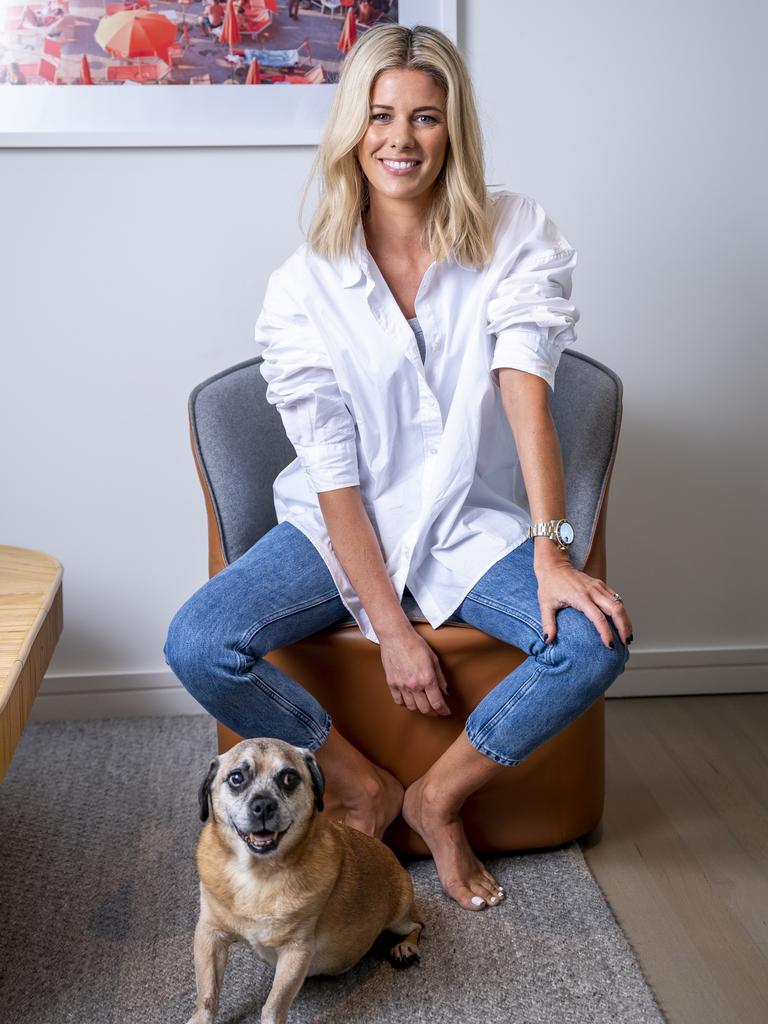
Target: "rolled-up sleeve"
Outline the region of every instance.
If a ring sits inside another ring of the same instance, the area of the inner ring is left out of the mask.
[[[572,273],[577,261],[577,253],[539,204],[528,196],[526,206],[517,222],[504,230],[497,244],[509,247],[501,277],[490,297],[487,307],[487,332],[495,337],[491,366],[492,379],[498,385],[498,369],[502,367],[517,368],[543,377],[553,392],[555,373],[562,351],[577,340],[574,326],[581,314],[570,300],[572,289]]]
[[[262,308],[255,325],[256,352],[264,357],[259,371],[267,382],[266,399],[278,409],[286,432],[304,469],[311,491],[316,493],[359,484],[359,478],[354,419],[344,402],[325,344],[293,295],[282,271],[277,269],[270,276]]]

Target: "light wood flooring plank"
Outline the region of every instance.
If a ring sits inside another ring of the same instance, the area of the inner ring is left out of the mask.
[[[607,727],[606,800],[602,837],[596,845],[584,849],[585,857],[637,955],[642,968],[672,1024],[763,1024],[768,1018],[768,770],[761,723],[768,723],[768,694],[610,699],[606,704]]]

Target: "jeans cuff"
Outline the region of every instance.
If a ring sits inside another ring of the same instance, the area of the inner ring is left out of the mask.
[[[519,760],[511,759],[492,750],[482,743],[479,743],[474,735],[465,727],[466,735],[473,747],[486,756],[499,764],[506,766],[515,766],[522,762]]]
[[[311,752],[314,752],[327,741],[332,724],[332,718],[326,711],[324,721],[321,727],[323,733],[322,737],[310,741],[305,748]]]

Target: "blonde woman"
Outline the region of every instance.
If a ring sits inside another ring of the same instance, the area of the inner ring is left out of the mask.
[[[485,183],[481,139],[472,87],[460,53],[447,37],[432,27],[375,26],[356,43],[345,60],[331,114],[313,166],[323,186],[306,241],[270,275],[255,333],[268,400],[276,406],[298,456],[273,484],[278,524],[186,602],[173,618],[164,650],[167,661],[189,691],[216,718],[241,736],[276,736],[312,751],[346,810],[346,823],[379,838],[399,812],[430,847],[444,891],[467,910],[489,909],[504,899],[504,890],[469,847],[461,819],[463,801],[497,773],[519,762],[587,709],[624,669],[633,627],[621,598],[607,583],[577,570],[571,562],[561,452],[547,402],[561,351],[575,341],[576,308],[569,302],[575,251],[535,198],[505,189],[491,193]],[[378,646],[392,700],[415,714],[451,715],[446,682],[434,652],[412,627],[413,617],[425,617],[435,628],[447,621],[466,622],[525,651],[529,656],[473,709],[453,745],[407,791],[387,770],[371,762],[336,730],[326,710],[300,685],[263,658],[269,651],[346,620]]]

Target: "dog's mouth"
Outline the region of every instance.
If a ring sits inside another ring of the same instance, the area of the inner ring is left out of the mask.
[[[281,832],[267,830],[263,830],[247,833],[243,832],[235,826],[237,832],[251,850],[256,853],[261,854],[267,853],[276,850],[280,841],[290,827],[290,826]]]

